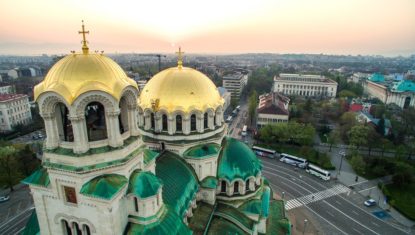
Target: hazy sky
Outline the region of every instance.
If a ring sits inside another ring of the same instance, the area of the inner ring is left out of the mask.
[[[379,54],[389,56],[415,54],[415,0],[236,0],[210,0],[206,1],[192,0],[116,0],[0,0],[0,54],[22,54],[67,53],[71,50],[80,50],[81,36],[77,33],[81,26],[81,19],[85,20],[87,29],[90,33],[87,38],[92,50],[104,50],[109,53],[114,52],[134,52],[138,53],[155,52],[173,53],[180,44],[187,53],[234,53],[257,52],[288,53],[362,54]]]

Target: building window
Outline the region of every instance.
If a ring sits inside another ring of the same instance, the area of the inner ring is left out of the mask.
[[[196,129],[196,115],[194,114],[191,115],[191,121],[190,119],[191,123],[191,131],[195,131]]]
[[[181,115],[177,115],[176,118],[176,131],[178,132],[182,132],[182,117]]]
[[[163,131],[167,131],[168,127],[167,125],[168,123],[167,115],[163,114],[162,117],[162,129]]]
[[[204,129],[207,129],[208,127],[208,113],[205,113],[204,116]]]
[[[88,225],[83,225],[83,229],[86,235],[91,235],[91,233],[90,229]]]
[[[68,222],[66,220],[62,220],[63,234],[68,235],[72,235],[72,232]]]
[[[77,204],[77,201],[75,188],[66,186],[64,186],[64,190],[66,202]]]
[[[138,212],[139,210],[137,197],[134,197],[135,211]]]

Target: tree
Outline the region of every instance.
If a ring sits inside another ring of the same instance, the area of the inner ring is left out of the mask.
[[[356,97],[356,94],[349,90],[341,90],[343,91],[339,92],[339,97],[344,98],[348,98],[348,97],[352,98]]]
[[[408,185],[412,182],[413,178],[413,172],[414,170],[412,166],[407,163],[403,162],[397,162],[395,166],[395,172],[397,172],[393,175],[392,180],[395,185],[402,188],[403,186]]]
[[[14,191],[13,185],[17,184],[19,182],[20,178],[20,172],[15,169],[18,169],[18,162],[16,156],[17,151],[14,147],[10,146],[6,146],[4,147],[0,147],[0,179],[2,183],[6,184],[11,191]]]
[[[254,90],[251,94],[249,98],[248,111],[250,119],[251,126],[253,123],[253,122],[255,119],[256,110],[258,102],[258,96],[256,91]]]
[[[357,125],[353,127],[352,128],[348,133],[349,137],[349,141],[351,145],[355,146],[357,149],[361,146],[366,146],[368,143],[368,139],[370,130],[369,126],[363,125]]]
[[[354,154],[351,159],[350,162],[351,165],[355,171],[359,174],[364,174],[365,169],[366,165],[366,164],[363,159],[362,156],[358,155],[359,154]]]
[[[36,157],[36,154],[30,149],[29,145],[25,145],[25,147],[21,150],[18,153],[16,157],[17,157],[19,165],[19,167],[21,171],[25,176],[29,176],[39,165],[39,161]]]
[[[313,106],[312,101],[310,98],[308,98],[304,106],[304,110],[309,114],[312,113],[313,109],[312,104]]]
[[[385,119],[382,117],[379,121],[377,126],[376,127],[376,131],[382,136],[386,135],[385,134]]]
[[[340,134],[338,130],[334,130],[332,131],[331,131],[328,137],[327,141],[330,145],[329,152],[331,152],[332,147],[335,143],[336,144],[340,142]]]

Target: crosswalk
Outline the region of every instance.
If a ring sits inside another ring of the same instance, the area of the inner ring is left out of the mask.
[[[343,193],[349,192],[350,190],[349,188],[343,185],[339,184],[335,186],[326,190],[314,193],[297,198],[286,201],[285,208],[287,211],[292,209],[306,205],[312,202],[314,202],[337,195]]]

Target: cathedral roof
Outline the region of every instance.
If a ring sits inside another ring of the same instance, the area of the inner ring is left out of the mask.
[[[46,169],[45,168],[41,168],[39,169],[31,174],[31,175],[22,181],[22,182],[26,184],[30,184],[38,186],[46,187],[50,184],[50,180],[49,175]]]
[[[127,183],[127,178],[121,175],[115,174],[105,174],[94,178],[88,182],[83,185],[80,191],[81,194],[88,196],[109,200],[113,198]]]
[[[201,187],[205,188],[216,189],[218,185],[218,179],[212,176],[207,176],[209,177],[205,177],[201,182]]]
[[[184,214],[188,207],[190,203],[194,198],[199,188],[198,183],[197,177],[192,168],[179,156],[171,152],[165,151],[157,158],[156,169],[156,176],[162,180],[163,184],[163,202],[171,207],[180,217]]]
[[[135,170],[131,175],[130,177],[128,191],[127,189],[127,194],[131,193],[139,197],[140,198],[145,198],[156,195],[162,185],[161,181],[152,173],[150,172],[140,172],[140,170]]]
[[[203,144],[192,147],[185,151],[183,155],[186,158],[200,158],[211,157],[212,155],[216,155],[219,151],[220,150],[220,146],[217,144],[213,143],[209,143],[207,144]]]
[[[215,109],[224,103],[214,83],[204,74],[194,69],[185,67],[173,67],[160,72],[150,79],[143,89],[140,96],[139,103],[140,106],[143,110],[149,108],[149,109],[164,110],[170,113],[175,111],[180,110],[186,113],[190,112],[195,109],[204,112],[209,108]]]
[[[260,162],[256,156],[253,152],[248,146],[237,140],[232,138],[226,138],[223,143],[219,158],[218,175],[218,179],[226,179],[230,182],[236,179],[246,180],[253,175],[254,177],[261,171],[262,167]]]

